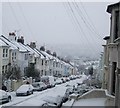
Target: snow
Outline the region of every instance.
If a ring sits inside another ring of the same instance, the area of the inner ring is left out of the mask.
[[[44,90],[44,91],[39,92],[35,92],[31,95],[27,96],[16,97],[15,94],[15,92],[13,92],[11,93],[13,98],[12,97],[12,101],[8,103],[2,105],[5,106],[39,106],[43,104],[44,103],[43,98],[48,96],[52,96],[54,97],[58,96],[58,95],[62,97],[62,95],[63,97],[65,93],[67,88],[66,85],[69,85],[67,84],[71,85],[75,84],[79,82],[82,82],[84,80],[85,76],[83,75],[84,76],[80,79],[72,80],[68,82],[58,85],[57,85],[53,88]],[[1,104],[0,108],[2,106]]]
[[[106,98],[92,98],[88,99],[81,99],[77,101],[74,102],[73,106],[105,106],[105,104]]]
[[[31,85],[23,85],[19,87],[16,92],[19,93],[26,93],[29,89],[33,89],[33,86]]]
[[[2,40],[10,46],[10,50],[11,48],[13,50],[14,48],[14,50],[19,48],[12,43],[6,38],[4,36],[0,36],[1,41]]]
[[[42,54],[46,56],[46,59],[50,60],[48,59],[53,59],[54,57],[46,52],[45,51],[41,51]]]
[[[39,57],[39,54],[27,45],[26,46],[26,47],[30,54],[34,54],[35,57]]]
[[[9,46],[7,44],[0,39],[0,46]]]
[[[25,46],[21,43],[19,43],[15,41],[10,41],[16,46],[17,46],[20,52],[28,52],[27,48],[25,48]]]
[[[62,106],[64,107],[65,106],[69,107],[67,106],[72,106],[72,105],[74,101],[74,99],[70,99],[72,100],[68,100],[65,104],[64,102]]]

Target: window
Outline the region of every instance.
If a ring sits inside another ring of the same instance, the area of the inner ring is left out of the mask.
[[[2,66],[2,73],[4,73],[4,66]]]
[[[16,60],[16,52],[14,53],[15,57],[14,57]]]
[[[5,67],[5,72],[7,72],[7,64]]]
[[[53,67],[55,67],[55,62],[53,62]]]
[[[14,52],[12,52],[12,58],[14,56]]]
[[[58,67],[58,63],[56,63],[56,67]]]
[[[28,54],[25,54],[25,60],[29,59],[28,58]]]
[[[5,57],[5,49],[3,49],[3,57]]]
[[[43,70],[41,70],[41,77],[43,74]]]
[[[47,66],[47,61],[45,61],[45,65]]]
[[[43,64],[43,59],[42,61],[42,66]]]
[[[8,49],[6,49],[6,58],[8,55]]]
[[[8,57],[8,49],[3,49],[3,57]]]
[[[45,75],[47,75],[47,72],[45,70]]]
[[[119,35],[119,11],[116,11],[115,18],[116,18],[115,21],[115,39],[117,39]]]

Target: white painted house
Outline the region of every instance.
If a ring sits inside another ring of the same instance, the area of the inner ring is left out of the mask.
[[[10,54],[9,59],[9,65],[12,66],[18,66],[20,68],[21,72],[21,76],[24,76],[24,72],[26,68],[27,66],[28,68],[28,52],[29,52],[21,42],[16,42],[18,41],[16,35],[14,33],[10,33],[8,37],[8,38],[4,36],[1,36],[0,38],[4,41],[10,46],[9,51],[9,56]]]
[[[6,71],[7,73],[9,61],[9,45],[2,40],[0,38],[0,73],[1,77]]]

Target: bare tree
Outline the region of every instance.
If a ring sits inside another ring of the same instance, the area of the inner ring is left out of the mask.
[[[29,77],[33,77],[34,79],[38,79],[39,77],[40,72],[36,69],[35,68],[34,64],[32,64],[28,66],[26,70],[25,76]]]
[[[21,79],[21,74],[20,67],[16,66],[9,66],[8,70],[3,74],[3,78],[6,79],[4,78],[9,79],[14,79],[18,80]]]

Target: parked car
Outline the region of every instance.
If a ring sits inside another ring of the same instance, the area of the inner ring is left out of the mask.
[[[41,82],[34,82],[33,84],[32,82],[32,86],[35,88],[32,90],[37,91],[41,91],[47,89],[47,85],[45,83]]]
[[[70,81],[71,80],[74,80],[75,79],[75,75],[73,75],[69,76]]]
[[[77,93],[82,95],[83,94],[91,90],[92,88],[93,90],[93,88],[86,85],[87,84],[81,84],[83,85],[78,85],[77,88]]]
[[[44,82],[47,86],[47,88],[55,87],[55,78],[52,76],[42,76],[41,78],[41,82]]]
[[[74,85],[71,85],[67,84],[66,86],[69,92],[69,94],[72,94],[73,93]]]
[[[18,88],[16,92],[16,96],[21,96],[25,95],[25,96],[33,94],[33,91],[34,87],[30,84],[24,84],[22,85]]]
[[[66,82],[66,78],[64,77],[61,78],[63,84],[64,83]]]
[[[48,97],[44,97],[43,100],[44,101],[48,103],[48,106],[52,106],[61,107],[62,105],[62,97],[60,96],[53,96],[55,97],[51,96],[46,96]]]
[[[7,92],[0,89],[0,104],[4,103],[5,102],[10,102],[12,97],[11,97],[10,93]]]
[[[62,82],[61,78],[57,78],[59,79],[56,79],[55,84],[58,84],[56,85],[61,84],[62,84],[63,80]]]
[[[66,77],[66,81],[70,81],[70,78],[68,77]]]

